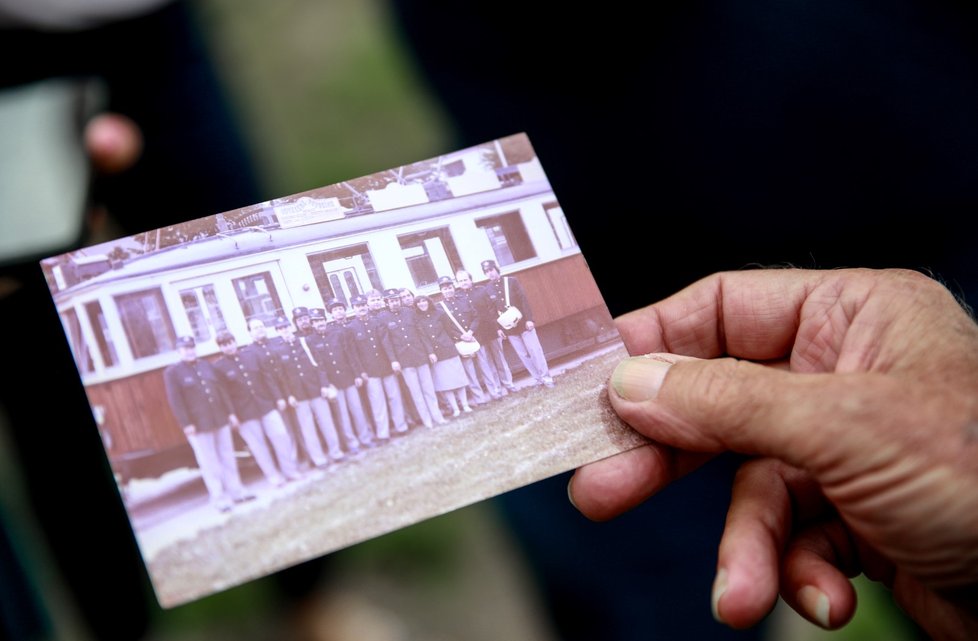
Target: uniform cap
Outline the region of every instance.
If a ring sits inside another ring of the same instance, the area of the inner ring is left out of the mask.
[[[314,320],[317,319],[322,320],[326,320],[326,314],[325,309],[321,308],[312,308],[309,313],[309,317]]]
[[[346,308],[346,304],[341,300],[336,298],[333,298],[326,302],[326,309],[330,311],[337,307],[341,307]]]
[[[177,347],[195,347],[196,343],[194,337],[190,336],[182,336],[177,339]]]
[[[443,276],[438,279],[438,284],[440,288],[447,285],[455,286],[455,281],[451,277]]]
[[[289,320],[283,316],[280,316],[275,319],[274,325],[276,329],[286,327],[291,327],[291,324]]]
[[[490,269],[494,269],[499,272],[498,264],[495,261],[486,259],[481,262],[481,267],[484,274]]]
[[[218,345],[228,344],[236,340],[234,336],[230,331],[226,330],[222,330],[217,333],[216,337],[216,341]]]
[[[400,291],[395,288],[391,288],[384,291],[384,299],[396,298],[400,298]]]
[[[367,305],[367,298],[362,295],[356,295],[351,298],[351,305]]]
[[[299,306],[292,309],[292,315],[293,319],[302,316],[309,316],[309,309],[303,306]]]

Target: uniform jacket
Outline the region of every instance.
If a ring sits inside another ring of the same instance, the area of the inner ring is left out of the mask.
[[[261,353],[257,350],[240,349],[232,356],[223,355],[214,363],[229,397],[232,409],[239,420],[244,421],[260,418],[275,408],[277,399],[285,398],[271,369],[263,366]]]
[[[507,335],[520,334],[526,330],[526,323],[533,320],[529,302],[519,281],[515,277],[503,276],[495,282],[489,281],[482,286],[487,294],[493,308],[497,315],[506,310],[507,304],[505,285],[508,281],[509,289],[509,305],[518,308],[523,316],[516,326],[509,330],[505,330]],[[501,328],[498,323],[494,322],[497,328]]]
[[[363,368],[356,350],[352,330],[348,329],[344,324],[334,321],[328,324],[323,334],[315,333],[307,339],[313,354],[320,368],[324,370],[330,382],[337,387],[342,389],[354,385],[355,379],[362,373]]]
[[[308,400],[320,396],[322,387],[329,386],[327,374],[312,361],[303,346],[303,339],[296,337],[290,344],[286,339],[273,345],[273,349],[281,369],[281,376],[283,384],[283,391],[299,400]]]
[[[446,360],[460,355],[454,345],[457,338],[452,336],[451,329],[457,336],[458,330],[444,312],[437,306],[431,305],[426,313],[414,309],[419,328],[428,339],[433,348],[435,354],[439,360]]]
[[[442,303],[444,303],[455,319],[465,330],[472,331],[474,336],[479,333],[481,322],[476,310],[468,295],[464,295],[457,289],[454,297],[450,299],[444,298],[440,303],[434,304],[437,309],[442,310]],[[460,339],[461,333],[457,327],[448,319],[452,329],[451,334],[456,341]]]
[[[419,329],[414,308],[401,308],[396,312],[388,312],[384,317],[396,360],[404,367],[417,367],[430,363],[428,356],[433,352],[433,347],[427,336]]]
[[[274,382],[273,390],[280,394],[276,400],[280,399],[284,399],[285,395],[282,374],[282,370],[278,355],[275,350],[275,346],[285,341],[279,337],[272,337],[259,342],[255,341],[250,344],[239,349],[239,352],[248,352],[256,355],[262,369]]]
[[[497,331],[500,327],[496,321],[498,315],[495,309],[495,304],[490,298],[489,292],[484,287],[474,287],[468,290],[459,289],[456,293],[456,298],[462,298],[468,302],[476,318],[473,328],[475,338],[484,345],[498,337]]]
[[[182,361],[168,367],[164,372],[164,381],[168,400],[175,417],[182,427],[193,425],[199,432],[213,431],[228,424],[231,407],[227,394],[220,380],[217,370],[207,361],[198,359],[190,363]]]
[[[386,319],[370,313],[365,319],[355,318],[350,321],[347,326],[351,331],[358,358],[365,373],[371,377],[384,377],[392,374],[391,363],[396,359],[387,329]]]

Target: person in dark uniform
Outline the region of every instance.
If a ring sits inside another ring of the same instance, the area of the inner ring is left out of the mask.
[[[468,379],[455,343],[461,331],[452,324],[448,314],[434,305],[429,297],[423,295],[415,297],[415,314],[420,331],[428,337],[437,360],[431,366],[434,391],[439,394],[452,412],[453,417],[459,416],[462,411],[468,413],[472,411],[468,401],[467,389]]]
[[[361,445],[371,447],[373,439],[360,397],[359,388],[364,382],[360,376],[362,368],[350,335],[342,320],[329,322],[329,317],[334,306],[338,306],[339,314],[345,321],[345,305],[335,299],[330,299],[325,310],[315,309],[312,316],[314,334],[310,342],[313,347],[314,356],[338,391],[335,401],[335,417],[340,421],[340,430],[345,440],[349,452],[354,453],[359,451]]]
[[[399,382],[390,364],[396,359],[387,329],[386,321],[380,316],[371,313],[371,307],[384,308],[382,296],[378,291],[372,290],[365,296],[355,295],[351,300],[355,316],[348,324],[362,369],[361,377],[366,381],[367,395],[373,419],[375,434],[378,439],[388,440],[392,421],[396,432],[405,432],[407,428]],[[374,305],[369,304],[373,299]]]
[[[231,422],[248,446],[257,464],[272,487],[281,487],[288,480],[297,480],[302,477],[298,472],[294,445],[277,407],[277,401],[284,396],[272,371],[263,366],[262,355],[258,350],[238,349],[236,340],[231,332],[223,330],[216,335],[216,341],[223,354],[214,364],[230,399],[232,412]],[[268,443],[271,443],[275,456],[269,450]]]
[[[304,306],[299,306],[292,309],[292,319],[294,324],[296,337],[307,337],[311,335],[313,331],[311,322],[310,309]]]
[[[291,443],[294,459],[299,468],[309,460],[304,449],[300,448],[301,434],[294,411],[287,402],[282,371],[274,346],[283,340],[277,336],[269,336],[267,327],[261,318],[251,318],[248,322],[248,330],[253,342],[244,347],[245,351],[253,352],[258,355],[258,359],[264,372],[275,380],[278,390],[283,395],[276,399],[276,407],[286,427]]]
[[[295,411],[303,443],[312,462],[317,467],[325,467],[328,463],[317,432],[317,422],[328,444],[331,438],[338,441],[328,404],[323,408],[313,406],[313,399],[328,397],[335,394],[335,388],[331,387],[325,374],[317,365],[305,339],[296,335],[291,323],[283,316],[276,320],[276,330],[282,340],[276,343],[273,347],[281,372],[283,387],[287,402]]]
[[[407,288],[400,288],[399,291],[401,306],[402,309],[413,309],[414,307],[415,297],[413,291]]]
[[[255,498],[244,487],[240,479],[234,452],[230,425],[232,407],[217,370],[208,362],[197,358],[195,340],[190,336],[179,337],[177,342],[180,361],[166,368],[164,378],[167,399],[193,450],[212,504],[218,511],[225,512],[231,510],[233,503]]]
[[[509,328],[498,327],[500,337],[506,337],[529,374],[537,384],[553,387],[554,382],[532,318],[531,306],[518,279],[512,276],[501,277],[497,262],[493,260],[484,260],[481,264],[484,273],[489,279],[485,286],[498,314],[502,315],[516,307],[520,313],[520,318]]]
[[[437,361],[437,357],[429,340],[419,329],[414,309],[401,307],[401,292],[396,289],[389,289],[384,292],[389,313],[386,317],[387,326],[396,359],[391,364],[393,370],[401,373],[415,407],[425,427],[432,427],[434,423],[442,424],[446,422],[439,408],[431,373],[430,365]]]
[[[484,288],[474,286],[471,275],[466,270],[460,270],[455,274],[458,286],[457,293],[460,299],[466,300],[475,313],[474,336],[482,346],[476,354],[476,362],[482,379],[491,398],[496,399],[506,396],[513,387],[511,372],[502,349],[502,340],[498,335],[495,309]]]
[[[472,405],[480,405],[489,401],[490,397],[488,393],[484,391],[479,381],[476,366],[478,351],[482,350],[481,345],[475,335],[479,327],[479,320],[475,309],[469,301],[468,296],[459,296],[456,291],[455,282],[451,277],[443,276],[438,279],[439,288],[442,295],[442,301],[438,303],[438,307],[446,314],[453,327],[452,335],[455,340],[468,342],[478,346],[475,352],[465,355],[459,355],[468,380],[468,392],[469,400]]]

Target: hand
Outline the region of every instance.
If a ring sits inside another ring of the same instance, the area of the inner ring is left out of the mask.
[[[191,424],[183,427],[183,430],[186,436],[191,436],[195,434],[196,434],[196,426]]]
[[[401,366],[399,362],[394,360],[391,364],[392,370],[395,372],[400,372],[401,370]]]
[[[278,399],[276,402],[276,406],[279,411],[281,412],[285,411],[288,405],[285,399]]]
[[[497,332],[499,338],[501,339],[505,339],[506,337],[505,331],[501,329],[498,329]]]
[[[240,422],[238,418],[235,414],[234,415],[233,413],[229,415],[229,423],[232,427],[236,428],[240,427]]]
[[[364,384],[365,380],[365,376],[359,376],[354,379],[354,381],[355,387],[360,388]]]
[[[138,126],[128,117],[113,113],[105,113],[94,117],[86,123],[83,135],[83,144],[95,173],[104,175],[120,173],[135,164],[142,152],[143,144],[142,134]],[[108,215],[104,207],[91,204],[85,214],[85,222],[89,232],[102,232],[108,223]],[[9,276],[1,276],[0,281],[0,299],[21,288],[20,280]]]
[[[333,400],[337,398],[338,394],[337,388],[333,385],[329,385],[329,386],[322,388],[323,399]]]
[[[475,342],[475,340],[472,330],[464,332],[460,336],[460,340],[468,342]]]
[[[431,364],[433,364],[437,363],[438,359],[438,357],[433,353],[432,353],[428,355],[428,358]]]
[[[535,327],[535,324],[531,321],[526,321],[525,326],[525,331],[533,331]]]
[[[128,117],[114,113],[105,113],[94,117],[86,123],[84,134],[84,144],[93,166],[98,173],[113,174],[123,171],[135,164],[142,152],[143,146],[142,134],[138,126]]]
[[[287,400],[289,406],[293,408],[296,408],[298,404],[298,401],[296,397],[290,394]]]
[[[714,453],[730,450],[756,456],[738,472],[720,550],[713,597],[714,615],[735,628],[754,625],[771,609],[779,593],[806,618],[829,629],[842,626],[854,612],[855,596],[846,576],[861,572],[892,587],[896,601],[936,639],[978,638],[978,443],[978,328],[945,289],[916,272],[845,270],[827,272],[783,271],[719,274],[704,280],[663,302],[619,318],[619,328],[631,354],[664,351],[717,360],[705,361],[673,356],[627,359],[614,370],[610,398],[617,413],[656,443],[579,469],[571,481],[571,497],[587,517],[606,519],[634,506]],[[773,367],[721,356],[778,364]]]

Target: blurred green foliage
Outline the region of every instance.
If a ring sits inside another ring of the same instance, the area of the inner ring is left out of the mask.
[[[305,0],[282,0],[272,3],[249,0],[200,0],[197,6],[221,74],[227,85],[270,197],[281,197],[451,151],[445,118],[428,95],[383,2],[354,0],[309,1]]]

